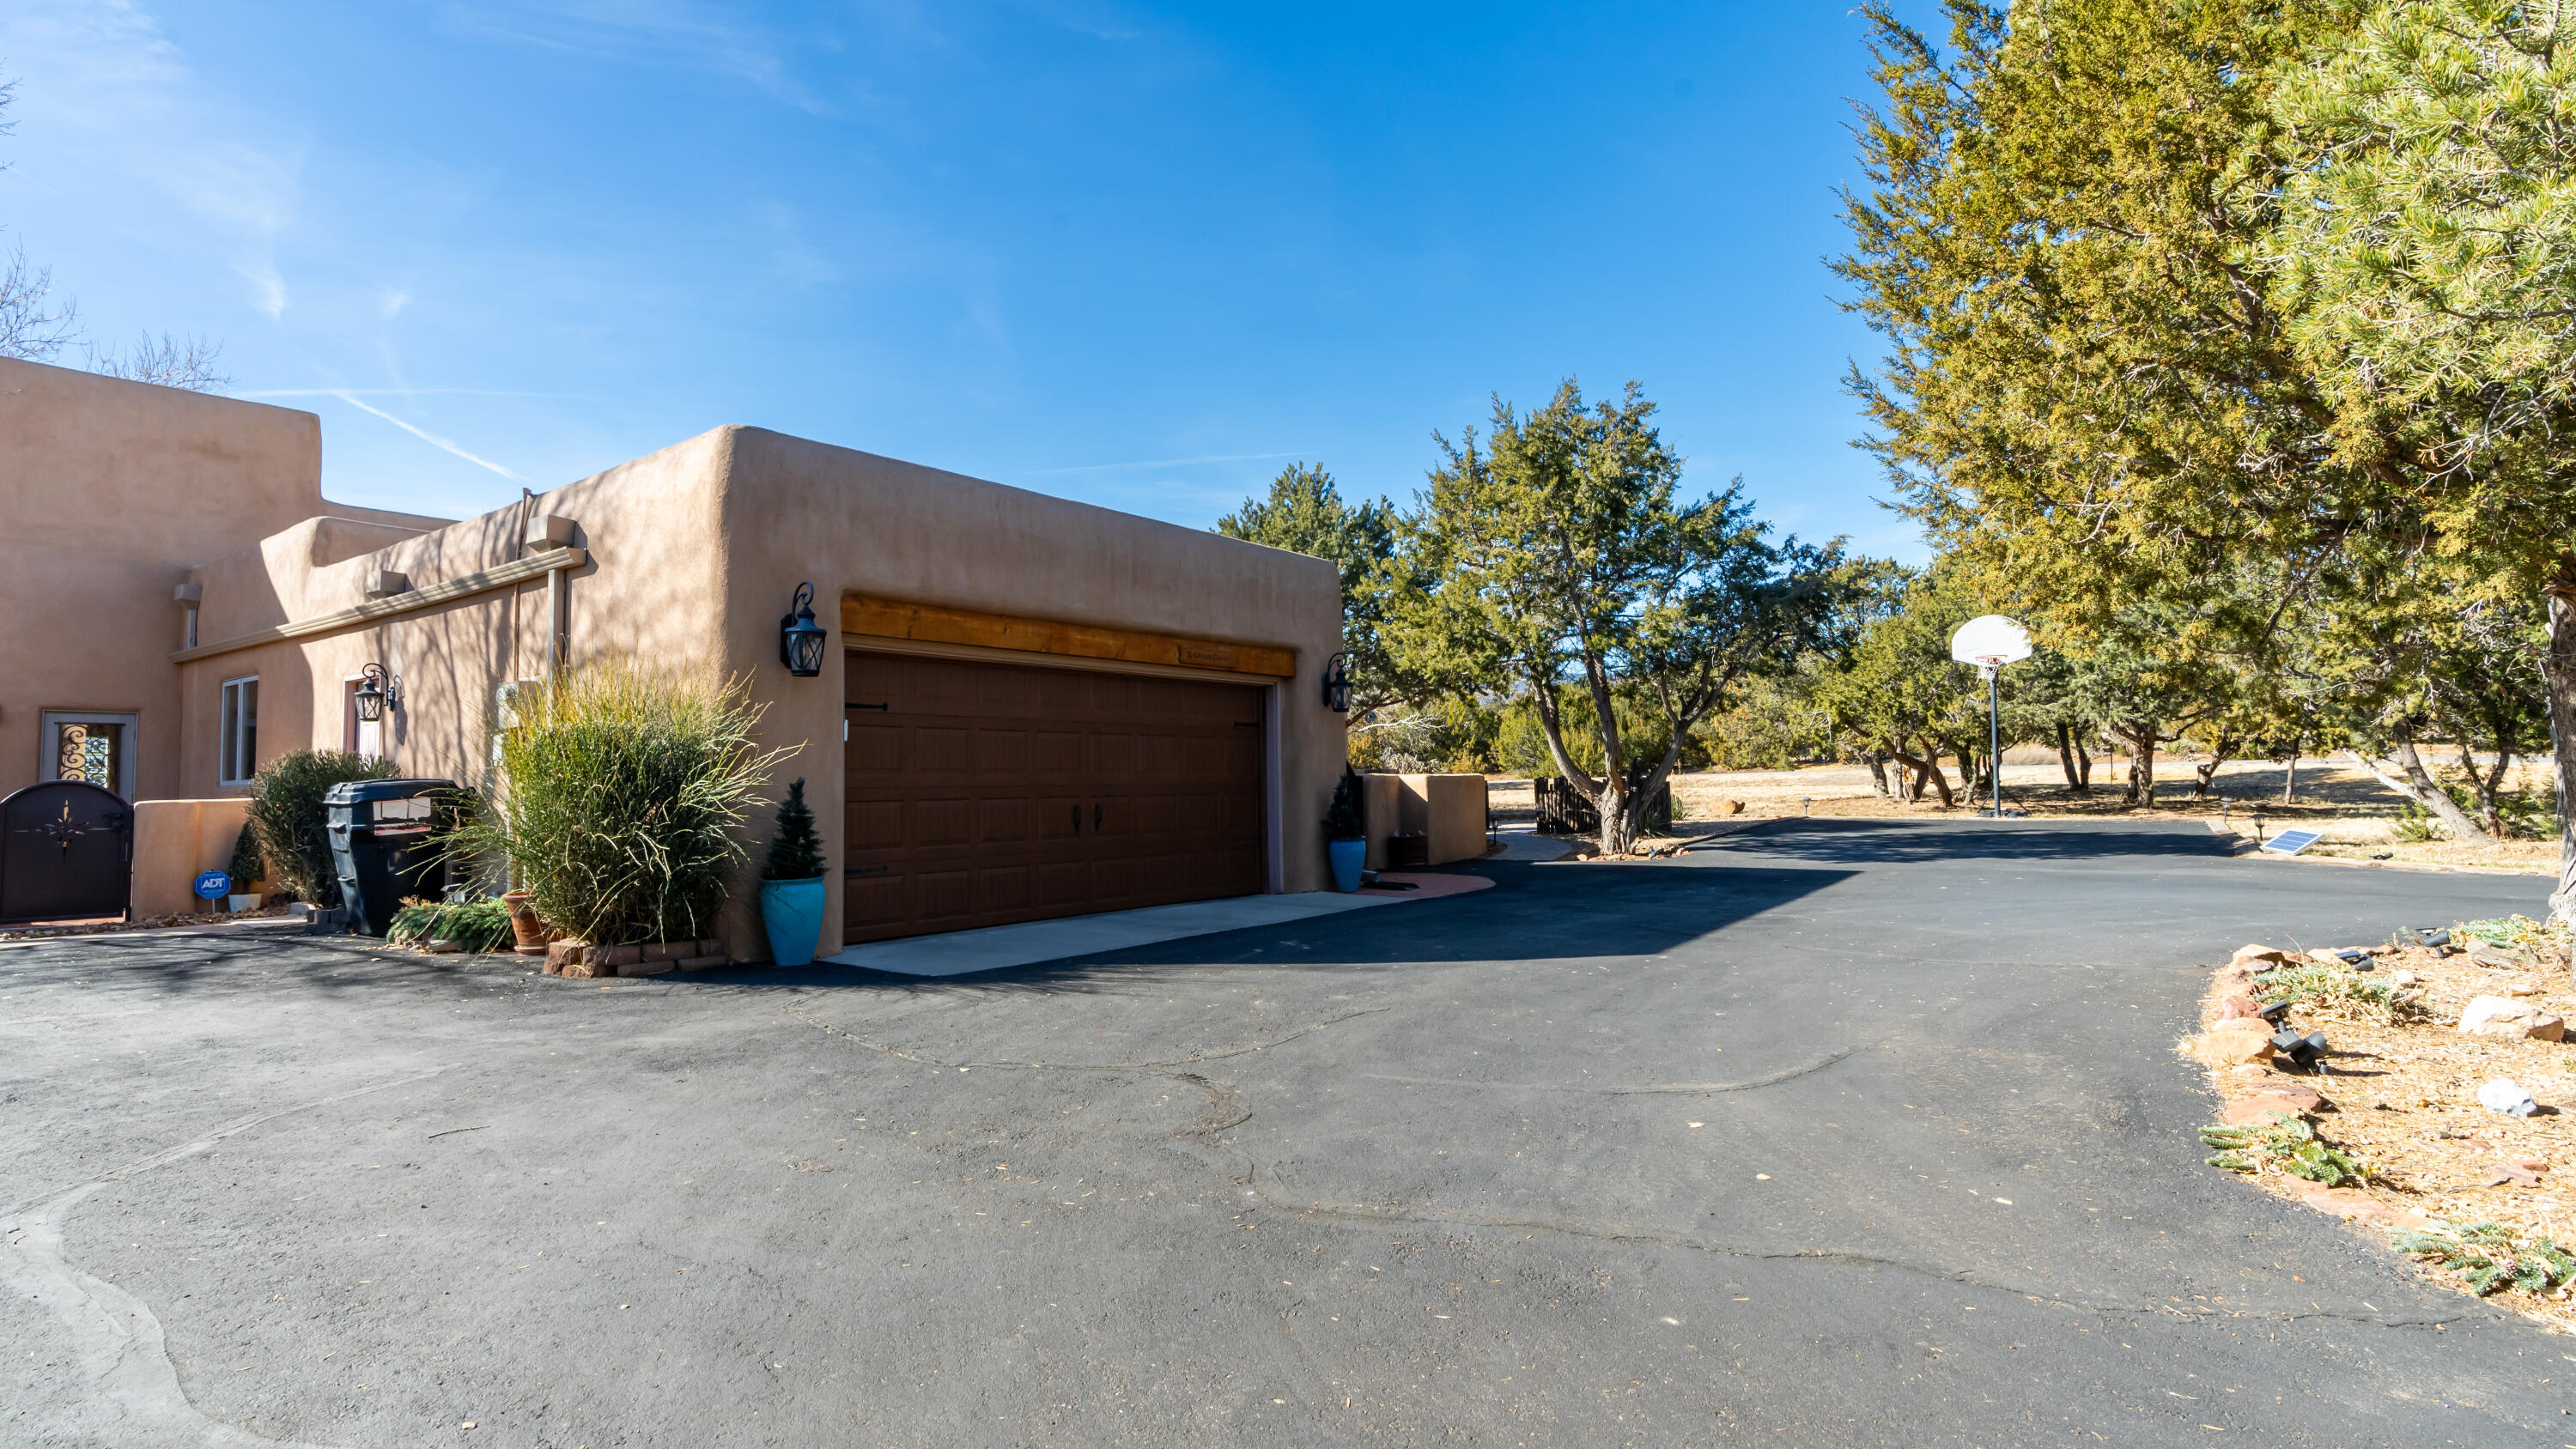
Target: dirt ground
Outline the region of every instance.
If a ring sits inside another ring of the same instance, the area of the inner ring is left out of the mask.
[[[2158,759],[2155,805],[2131,807],[2122,799],[2123,775],[2110,761],[2096,760],[2089,794],[2070,792],[2055,758],[2026,764],[2027,749],[2008,750],[2002,774],[2006,806],[2039,817],[2116,816],[2134,819],[2191,819],[2227,823],[2250,835],[2258,813],[2266,837],[2290,827],[2321,830],[2324,837],[2308,854],[2325,857],[2555,873],[2557,848],[2554,840],[2508,840],[2483,848],[2441,840],[2401,842],[2395,830],[2406,802],[2349,761],[2309,758],[2298,761],[2293,799],[2281,802],[2288,769],[2278,762],[2242,761],[2223,765],[2214,778],[2215,798],[2192,799],[2193,766],[2183,759]],[[1710,771],[1674,777],[1676,820],[1703,821],[1735,817],[1845,816],[1940,819],[1961,818],[1984,808],[1983,796],[1942,807],[1935,796],[1913,804],[1877,794],[1866,766],[1832,765],[1773,771]],[[1530,781],[1491,776],[1488,786],[1490,806],[1500,820],[1527,820],[1535,813]],[[2527,768],[2518,773],[2526,787],[2546,788],[2545,776]]]
[[[2375,957],[2375,976],[2412,971],[2424,1012],[2394,1024],[2366,1010],[2299,1003],[2289,1016],[2295,1030],[2326,1032],[2331,1048],[2317,1072],[2285,1075],[2320,1091],[2329,1103],[2314,1119],[2317,1137],[2363,1161],[2368,1182],[2360,1190],[2388,1211],[2382,1226],[2415,1222],[2408,1209],[2451,1226],[2495,1223],[2576,1247],[2575,1181],[2558,1180],[2576,1169],[2576,1043],[2462,1034],[2455,1027],[2474,999],[2537,987],[2521,997],[2556,1015],[2576,1018],[2576,1000],[2561,939],[2524,955],[2530,969],[2485,966],[2463,953],[2411,949]],[[2567,1289],[2536,1296],[2507,1288],[2493,1299],[2563,1332],[2576,1332],[2576,1305]],[[2541,1111],[2523,1119],[2488,1109],[2476,1099],[2480,1086],[2500,1076],[2514,1081],[2541,1104]],[[2286,1074],[2235,1066],[2211,1072],[2218,1091],[2230,1100],[2246,1097]],[[2265,1172],[2255,1180],[2282,1196],[2309,1197],[2318,1185],[2282,1174]],[[2537,1182],[2494,1182],[2497,1168],[2513,1162],[2547,1163]],[[2224,977],[2207,1004],[2210,1020],[2229,985]],[[2455,1276],[2427,1266],[2434,1279],[2458,1287]]]

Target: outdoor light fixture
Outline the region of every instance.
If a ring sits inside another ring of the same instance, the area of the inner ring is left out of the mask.
[[[400,689],[398,677],[389,675],[379,663],[371,662],[364,666],[359,684],[353,695],[358,721],[369,723],[380,722],[388,710],[400,710]]]
[[[811,606],[813,588],[810,582],[800,583],[792,600],[790,614],[781,618],[780,659],[794,677],[815,677],[821,673],[827,635],[825,630],[816,623]]]
[[[1348,713],[1350,706],[1350,675],[1347,652],[1337,652],[1328,659],[1321,676],[1322,699],[1327,708],[1337,713]]]

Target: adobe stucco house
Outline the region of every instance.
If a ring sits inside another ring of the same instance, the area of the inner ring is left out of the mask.
[[[756,428],[726,427],[487,514],[455,522],[331,504],[320,497],[318,419],[305,413],[0,359],[0,771],[0,793],[86,768],[138,805],[137,908],[183,905],[186,874],[222,859],[237,810],[151,803],[237,800],[261,761],[303,746],[368,750],[412,775],[478,780],[507,690],[614,652],[741,680],[762,707],[764,743],[802,746],[781,779],[803,775],[833,857],[823,951],[854,941],[1221,895],[1322,889],[1327,882],[1318,816],[1346,754],[1344,719],[1324,706],[1317,677],[1339,642],[1336,571],[1324,561]],[[793,678],[780,660],[780,621],[806,580],[831,639],[819,677]],[[376,726],[357,722],[353,691],[371,662],[398,680],[398,702]],[[745,890],[725,926],[737,956],[765,956]]]

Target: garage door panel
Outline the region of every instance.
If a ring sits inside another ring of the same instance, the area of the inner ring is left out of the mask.
[[[992,663],[874,655],[852,651],[848,700],[885,710],[851,708],[844,867],[868,873],[848,875],[847,935],[857,941],[1258,891],[1263,887],[1261,687]]]

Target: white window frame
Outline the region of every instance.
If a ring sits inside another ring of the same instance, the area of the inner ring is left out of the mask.
[[[40,715],[39,746],[41,758],[38,779],[48,781],[61,779],[60,764],[56,751],[57,726],[63,724],[113,724],[123,726],[123,746],[117,772],[119,778],[114,793],[129,801],[135,798],[135,776],[138,751],[139,712],[98,712],[71,710],[41,710]]]
[[[225,679],[220,686],[217,726],[218,774],[219,784],[228,788],[251,785],[257,770],[258,674]],[[250,686],[250,736],[245,749],[238,736],[236,711],[241,686]]]

